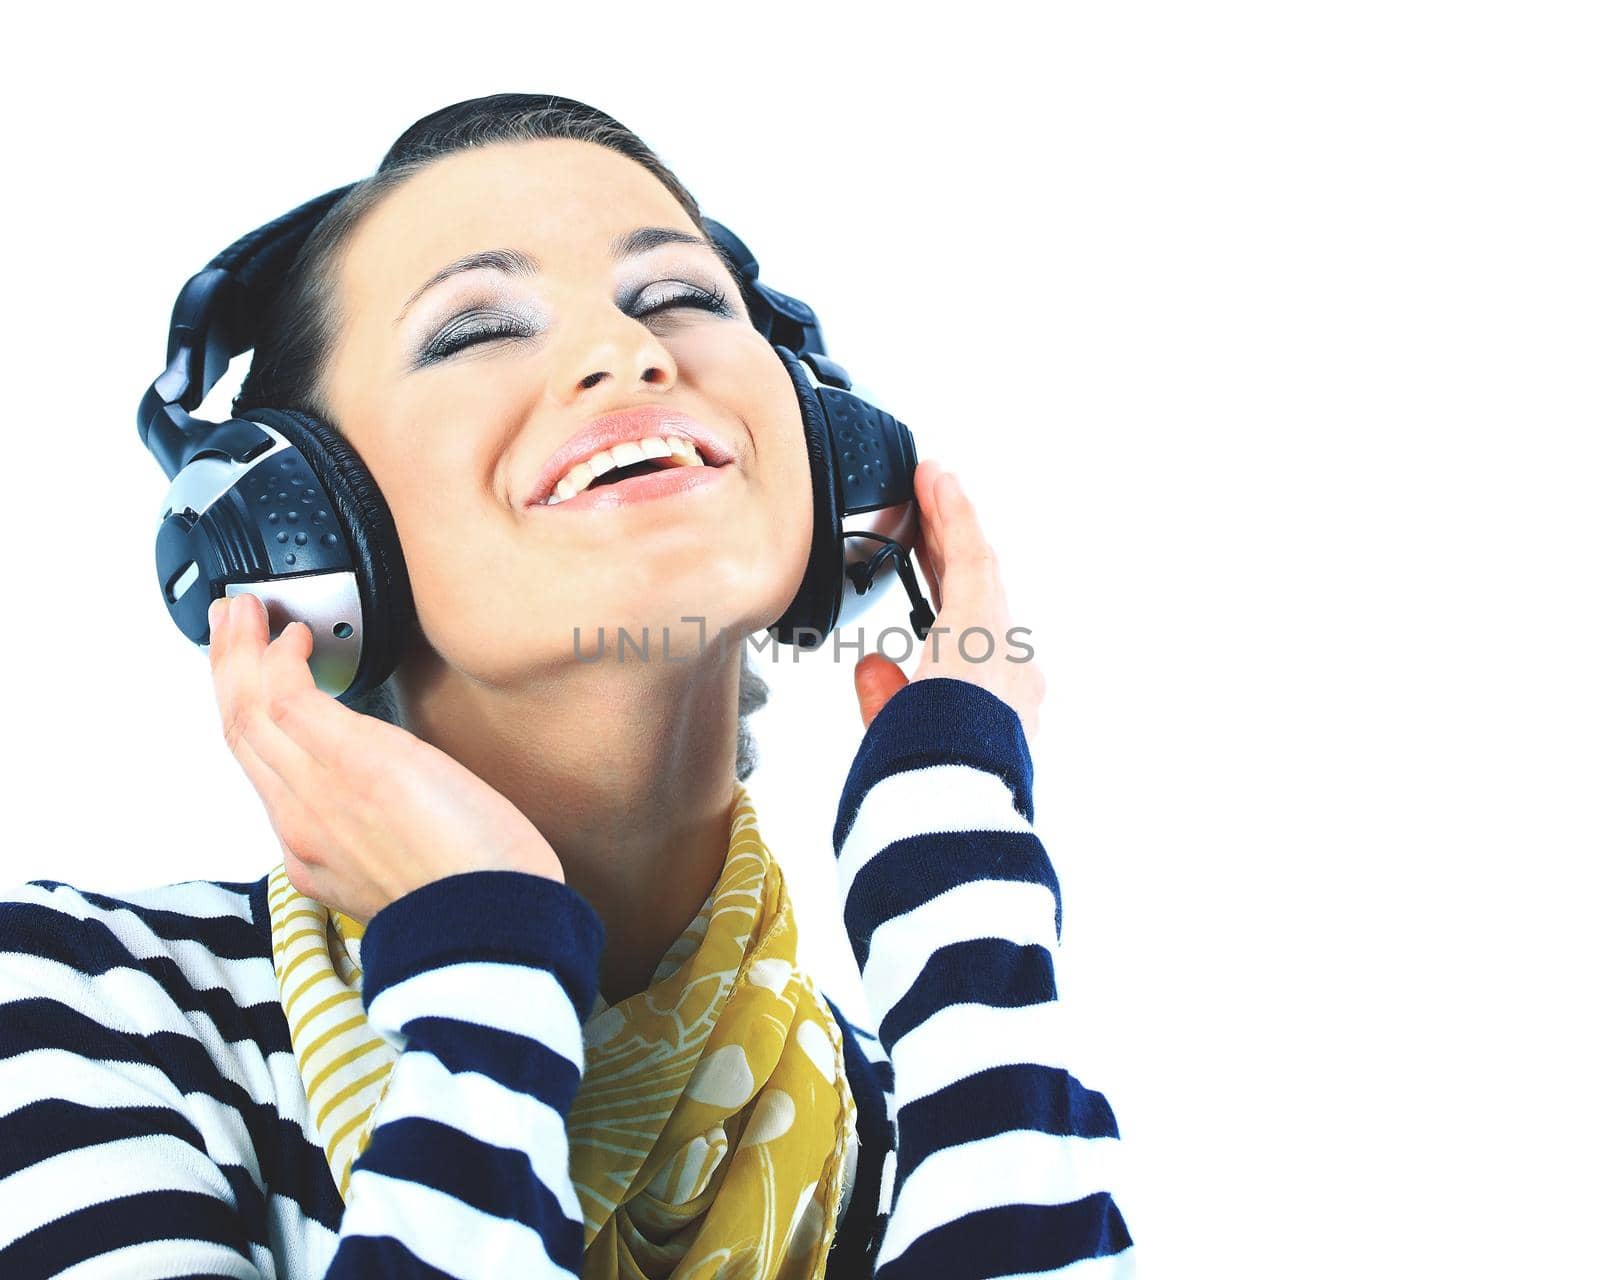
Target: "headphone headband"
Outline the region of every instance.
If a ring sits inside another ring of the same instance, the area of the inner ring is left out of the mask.
[[[191,417],[237,356],[255,348],[266,313],[286,272],[317,223],[357,184],[350,183],[308,201],[234,241],[187,281],[176,300],[169,324],[166,368],[144,395],[137,415],[140,437],[172,478],[193,458],[194,443],[210,426]]]

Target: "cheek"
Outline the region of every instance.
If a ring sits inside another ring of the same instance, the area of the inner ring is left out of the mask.
[[[490,496],[480,464],[460,445],[464,435],[452,442],[445,433],[417,433],[408,438],[407,447],[394,453],[380,481],[405,549],[408,566],[431,577],[447,561],[461,562],[465,549],[480,542],[490,530]]]
[[[556,567],[549,557],[530,554],[500,492],[492,457],[461,422],[453,434],[448,423],[432,423],[407,430],[402,445],[389,452],[375,475],[395,521],[419,623],[432,648],[456,666],[494,677],[503,669],[508,674],[526,661],[529,638],[527,599],[552,597],[558,586]]]
[[[746,375],[743,384],[747,389],[741,405],[757,457],[759,478],[764,483],[792,487],[797,477],[809,473],[801,411],[791,379],[776,353],[762,341],[760,355]]]
[[[774,442],[780,456],[782,483],[772,495],[774,512],[787,536],[783,540],[789,561],[799,558],[799,567],[794,570],[795,586],[798,587],[799,575],[809,552],[813,534],[813,492],[810,463],[799,407],[795,405],[791,418],[780,439]]]
[[[557,666],[571,659],[574,632],[592,638],[601,625],[615,625],[619,612],[614,601],[593,586],[593,573],[579,571],[571,558],[537,542],[527,527],[520,527],[479,501],[471,514],[460,501],[434,511],[419,506],[410,525],[400,530],[418,623],[431,648],[449,665],[494,685],[512,684],[526,677],[530,664]]]
[[[766,598],[764,607],[774,616],[792,600],[802,578],[810,552],[813,522],[811,473],[800,407],[789,375],[771,347],[765,347],[758,374],[749,378],[745,385],[756,393],[746,395],[743,416],[750,430],[753,459],[749,481],[753,501],[745,547],[762,550],[748,565],[760,574],[759,593]]]

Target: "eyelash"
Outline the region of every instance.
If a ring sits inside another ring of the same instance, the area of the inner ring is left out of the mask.
[[[527,328],[522,322],[501,318],[495,322],[435,340],[423,353],[421,362],[426,363],[446,358],[468,347],[505,337],[527,336]],[[675,307],[686,305],[731,318],[734,313],[729,306],[726,293],[718,287],[705,288],[691,286],[691,292],[679,294],[634,314],[635,318],[641,319]]]

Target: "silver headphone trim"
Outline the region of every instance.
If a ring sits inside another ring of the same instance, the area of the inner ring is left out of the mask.
[[[252,424],[273,437],[275,444],[246,463],[240,463],[230,457],[207,455],[193,459],[173,478],[163,498],[157,521],[158,526],[174,513],[189,510],[197,516],[202,515],[217,501],[255,468],[291,446],[284,436],[261,423]]]
[[[229,598],[245,594],[256,595],[267,607],[269,637],[275,638],[291,620],[305,623],[313,633],[313,648],[308,664],[319,689],[337,698],[350,687],[359,668],[363,643],[363,617],[355,572],[349,570],[226,585],[223,593]],[[333,629],[342,623],[350,628],[350,635],[340,638]]]

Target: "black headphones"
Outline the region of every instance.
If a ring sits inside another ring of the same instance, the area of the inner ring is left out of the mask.
[[[271,302],[300,249],[321,218],[356,184],[345,185],[305,203],[237,240],[185,283],[172,310],[165,370],[146,391],[138,412],[139,435],[172,482],[162,505],[155,549],[163,602],[178,628],[196,645],[209,645],[209,606],[214,599],[248,592],[263,599],[273,637],[291,621],[305,622],[315,639],[309,664],[318,687],[345,702],[384,683],[405,652],[417,622],[407,573],[392,516],[374,480],[350,444],[328,425],[296,410],[260,407],[218,424],[191,416],[238,355],[253,349]],[[913,603],[910,624],[923,640],[935,617],[918,585],[909,554],[918,521],[912,481],[917,459],[912,433],[905,425],[852,392],[846,371],[826,356],[818,318],[808,305],[757,280],[759,265],[744,243],[721,224],[703,218],[704,226],[737,266],[755,326],[772,344],[789,373],[801,409],[812,481],[814,539],[797,597],[768,631],[779,642],[814,650],[834,628],[861,614],[891,577],[878,571],[890,557]],[[842,523],[855,515],[871,517],[848,531]]]

